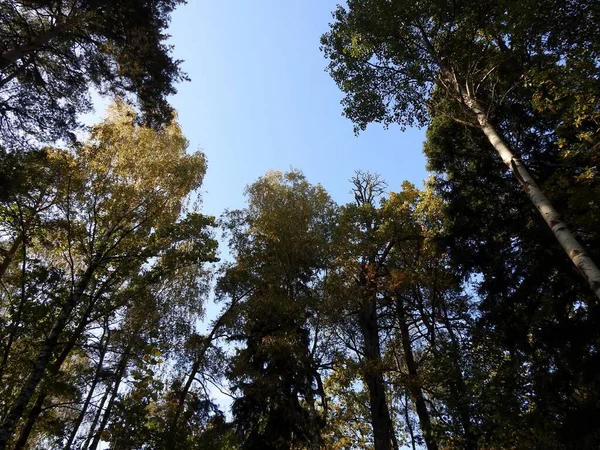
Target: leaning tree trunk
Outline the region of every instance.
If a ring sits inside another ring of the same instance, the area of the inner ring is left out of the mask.
[[[67,450],[71,449],[81,425],[84,419],[100,378],[100,375],[103,369],[103,363],[107,352],[110,339],[110,330],[107,325],[100,341],[100,350],[98,363],[95,372],[94,377],[83,405],[69,436],[67,443],[65,445],[64,449]]]
[[[505,164],[517,179],[532,202],[538,210],[573,263],[590,286],[596,297],[600,300],[600,271],[594,262],[563,221],[558,213],[544,193],[537,184],[520,159],[516,157],[506,144],[494,126],[489,122],[486,112],[477,100],[463,92],[463,98],[465,103],[475,115],[480,127]]]
[[[396,302],[398,313],[398,321],[405,360],[409,376],[409,384],[408,389],[415,404],[420,426],[423,433],[427,449],[430,450],[438,450],[438,446],[433,432],[433,428],[423,392],[416,362],[414,358],[406,312],[402,300],[398,298]]]
[[[207,352],[215,339],[216,334],[220,331],[224,324],[226,316],[229,315],[234,306],[238,303],[234,299],[231,304],[219,317],[214,324],[211,330],[206,338],[204,338],[202,347],[196,356],[188,378],[179,396],[176,408],[171,425],[171,434],[175,433],[180,417],[183,412],[186,398],[191,388],[193,382],[204,361]]]
[[[126,348],[119,363],[115,381],[110,398],[107,405],[99,427],[95,434],[89,447],[90,450],[96,450],[100,442],[101,436],[107,425],[109,420],[118,395],[119,388],[126,371],[129,358],[129,354],[130,349]]]
[[[7,446],[15,431],[17,425],[35,392],[39,384],[42,380],[54,352],[57,348],[59,339],[70,318],[72,312],[81,299],[84,292],[92,278],[96,266],[93,262],[88,268],[66,303],[61,310],[48,336],[42,346],[34,365],[20,391],[17,397],[13,402],[11,407],[4,421],[0,427],[0,450],[4,450]]]
[[[21,450],[26,449],[27,443],[28,440],[36,422],[37,418],[41,413],[43,408],[44,403],[48,394],[48,390],[43,390],[38,396],[33,406],[30,410],[30,412],[18,438],[13,449],[14,450]]]
[[[87,436],[80,447],[83,450],[88,450],[89,446],[93,439],[95,435],[95,430],[97,425],[101,418],[105,403],[106,403],[112,391],[112,384],[108,383],[99,404],[96,406],[96,413],[95,413],[91,424],[90,424]]]

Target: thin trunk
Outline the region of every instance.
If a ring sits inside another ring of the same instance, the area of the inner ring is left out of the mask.
[[[81,320],[79,325],[76,329],[65,347],[52,365],[51,368],[51,373],[58,373],[62,365],[73,349],[78,339],[87,325],[87,320],[93,309],[94,302],[90,302],[88,307]],[[18,442],[22,447],[26,444],[34,425],[42,411],[43,402],[47,396],[48,392],[44,390],[39,394],[35,404],[30,410],[28,415],[26,424],[20,434]]]
[[[171,426],[171,431],[175,431],[184,408],[186,398],[197,374],[204,360],[205,355],[210,345],[209,337],[207,337],[202,348],[194,361],[191,371],[179,396],[177,405]]]
[[[392,439],[392,446],[393,450],[399,450],[399,444],[395,434],[395,431],[393,425],[393,423],[390,419],[390,425],[391,427],[390,432]]]
[[[34,405],[30,410],[27,417],[27,420],[20,434],[16,444],[14,450],[19,450],[25,448],[30,435],[37,420],[42,411],[43,404],[48,394],[48,390],[43,390],[39,393]],[[71,352],[75,345],[76,341],[82,332],[86,324],[86,320],[91,312],[92,307],[91,303],[79,326],[76,330],[66,346],[53,364],[50,370],[53,373],[57,373],[60,369],[62,365]]]
[[[386,396],[385,387],[381,365],[381,352],[379,336],[378,318],[376,308],[376,298],[371,298],[365,302],[360,313],[359,322],[364,341],[364,348],[366,369],[363,372],[363,377],[368,389],[371,418],[374,440],[374,446],[375,450],[392,450],[392,438],[391,434],[392,426]]]
[[[36,400],[31,409],[26,422],[22,430],[16,443],[15,442],[14,450],[22,450],[26,448],[27,442],[35,424],[38,416],[41,414],[44,402],[45,402],[48,392],[44,391],[39,393]]]
[[[74,308],[81,300],[82,295],[90,282],[96,266],[92,263],[88,268],[66,303],[61,310],[48,336],[44,342],[32,369],[27,379],[23,385],[17,397],[13,402],[8,414],[0,427],[0,450],[4,450],[8,444],[14,433],[19,420],[21,419],[26,408],[43,378],[52,356],[58,345],[58,341],[60,336],[67,324]]]
[[[489,141],[499,154],[505,164],[518,180],[534,205],[538,210],[573,263],[590,286],[596,297],[600,300],[600,271],[594,262],[563,221],[558,213],[544,193],[539,187],[520,159],[514,155],[495,128],[488,120],[487,114],[478,101],[467,94],[463,94],[464,101],[475,115],[480,126]]]
[[[108,398],[112,391],[110,383],[106,388],[105,392],[98,406],[96,413],[92,422],[89,429],[88,434],[81,448],[83,450],[88,450],[90,443],[95,435],[95,430],[103,411],[104,405],[108,399]]]
[[[23,241],[23,233],[19,233],[19,235],[14,239],[13,243],[0,264],[0,280],[3,277],[11,262],[14,258],[18,249]]]
[[[115,381],[110,398],[103,415],[102,420],[98,429],[94,435],[93,439],[89,448],[89,450],[96,450],[99,444],[102,433],[106,427],[110,418],[111,412],[118,394],[119,387],[126,370],[129,357],[129,349],[127,348],[122,356],[117,372]]]
[[[404,409],[404,416],[406,425],[408,429],[409,435],[411,439],[411,445],[413,450],[416,450],[416,442],[414,433],[412,425],[410,418],[409,409],[409,395],[404,388],[403,393],[405,398]],[[396,364],[396,369],[399,374],[403,373],[402,365],[399,357],[394,347],[392,347],[392,353],[394,357]],[[396,446],[394,450],[397,450]]]
[[[410,418],[409,409],[409,400],[408,393],[405,393],[405,408],[404,406],[405,419],[411,440],[411,445],[413,450],[416,450],[416,442],[414,433]]]
[[[476,450],[479,448],[478,443],[478,439],[473,430],[473,426],[471,416],[471,411],[469,405],[469,393],[462,374],[460,367],[454,367],[453,372],[454,376],[448,381],[450,394],[457,409],[461,424],[465,434],[465,450]],[[441,320],[444,325],[452,344],[452,348],[457,364],[460,359],[461,351],[460,343],[452,327],[453,326],[448,316],[446,305],[442,300],[441,309],[442,311]]]
[[[64,449],[67,450],[71,449],[71,447],[77,435],[77,433],[84,419],[94,393],[102,371],[104,358],[108,350],[108,346],[110,337],[110,330],[105,329],[101,341],[102,346],[100,351],[98,364],[89,390],[81,410],[74,425]]]
[[[204,340],[202,348],[196,357],[190,373],[182,391],[179,396],[177,405],[171,425],[172,432],[175,432],[180,417],[184,407],[185,401],[195,377],[200,369],[201,365],[204,360],[206,353],[210,347],[215,337],[216,333],[220,330],[224,323],[226,317],[238,302],[233,300],[230,305],[221,315],[214,324],[208,336]]]
[[[418,373],[416,361],[415,361],[410,340],[410,335],[404,306],[401,300],[397,300],[398,320],[404,354],[409,376],[409,384],[408,388],[415,403],[421,429],[423,433],[426,445],[428,450],[438,450],[438,446],[433,434],[433,430],[430,417],[427,408]]]
[[[27,246],[23,239],[23,234],[20,234],[17,238],[6,256],[2,264],[7,263],[0,275],[5,271],[13,257],[20,243],[22,243],[23,253],[21,275],[21,293],[16,313],[9,326],[10,330],[9,334],[0,365],[0,381],[2,379],[8,360],[21,320],[25,301],[26,292],[26,274],[27,252]]]

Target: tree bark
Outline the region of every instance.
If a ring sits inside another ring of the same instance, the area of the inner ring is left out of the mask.
[[[125,349],[118,367],[116,378],[109,401],[107,405],[99,427],[94,436],[90,446],[88,450],[96,450],[99,444],[102,433],[106,427],[117,396],[119,387],[126,370],[129,357],[129,348]]]
[[[405,308],[401,300],[397,298],[398,320],[404,354],[409,376],[409,384],[408,388],[415,403],[421,429],[423,433],[426,445],[428,450],[438,450],[438,446],[434,435],[430,417],[427,408],[424,395],[422,390],[416,362],[413,354]]]
[[[101,340],[102,346],[100,351],[98,364],[89,390],[81,410],[74,425],[64,449],[66,450],[70,450],[75,439],[80,426],[84,419],[98,382],[102,371],[104,358],[108,350],[108,346],[110,338],[110,330],[105,328],[104,334]]]
[[[476,99],[466,93],[461,89],[465,103],[475,115],[481,129],[500,156],[505,164],[517,179],[530,199],[541,215],[568,256],[588,283],[596,297],[600,300],[600,271],[585,249],[574,236],[544,193],[539,187],[520,159],[516,157],[506,144],[494,126],[489,122],[486,112]]]
[[[374,296],[364,302],[360,313],[359,322],[364,341],[365,362],[366,366],[363,372],[363,377],[368,389],[371,418],[374,440],[374,450],[392,450],[392,424],[387,403],[384,380],[381,365],[381,351],[376,303]]]
[[[58,341],[60,336],[67,324],[73,310],[80,300],[92,277],[96,267],[96,263],[91,263],[66,303],[61,310],[48,336],[44,342],[32,369],[27,379],[23,385],[17,397],[13,402],[9,411],[4,421],[0,427],[0,450],[4,450],[7,446],[15,431],[17,425],[43,377],[50,362],[52,356],[58,345]]]

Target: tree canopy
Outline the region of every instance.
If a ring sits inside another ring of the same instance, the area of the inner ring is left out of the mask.
[[[147,124],[158,125],[171,121],[172,110],[167,101],[168,96],[175,93],[175,84],[185,78],[165,41],[170,14],[182,0],[128,1],[88,0],[55,0],[27,1],[7,0],[0,4],[0,143],[7,148],[32,137],[45,142],[65,137],[74,131],[77,125],[77,115],[91,109],[90,89],[131,98],[138,104]]]
[[[0,8],[0,449],[129,450],[211,450],[590,449],[600,448],[600,281],[594,261],[600,260],[599,195],[600,6],[592,0],[530,1],[350,0],[335,10],[330,28],[321,41],[331,75],[344,94],[344,113],[360,132],[371,123],[428,126],[423,149],[431,176],[420,186],[406,182],[391,188],[380,175],[358,168],[348,181],[348,201],[340,201],[298,169],[268,171],[245,187],[246,205],[214,217],[202,213],[202,189],[208,161],[202,152],[192,150],[167,99],[185,77],[167,44],[169,17],[181,0],[6,0]],[[106,116],[86,131],[79,124],[80,114],[90,109],[90,89],[114,97]]]

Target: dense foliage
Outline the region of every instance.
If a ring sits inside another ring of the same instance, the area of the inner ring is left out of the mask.
[[[166,98],[182,75],[164,42],[170,13],[180,1],[8,1],[0,7],[0,449],[230,450],[277,449],[597,449],[600,445],[600,311],[594,277],[585,259],[600,261],[599,101],[600,97],[600,8],[595,1],[458,1],[350,0],[335,11],[330,31],[321,38],[331,74],[344,93],[344,111],[360,131],[372,122],[428,125],[424,150],[432,177],[420,188],[405,182],[399,192],[390,191],[379,175],[358,170],[348,183],[355,200],[338,205],[320,184],[311,184],[299,170],[268,172],[246,188],[246,207],[227,211],[218,220],[200,213],[200,192],[207,167],[203,153],[191,152]],[[78,114],[89,108],[89,87],[117,96],[106,117],[78,139]],[[217,226],[230,250],[224,261],[217,259]],[[572,254],[563,242],[567,225],[580,253]],[[220,312],[207,319],[209,302]],[[229,410],[216,396],[231,398]]]
[[[92,108],[88,91],[91,86],[101,92],[135,97],[147,124],[168,123],[173,112],[166,100],[167,95],[175,93],[175,83],[184,77],[165,42],[170,13],[183,0],[131,0],[121,1],[99,0],[4,0],[0,5],[0,146],[12,146],[34,138],[44,141],[65,137],[74,131],[77,124],[77,114]]]

